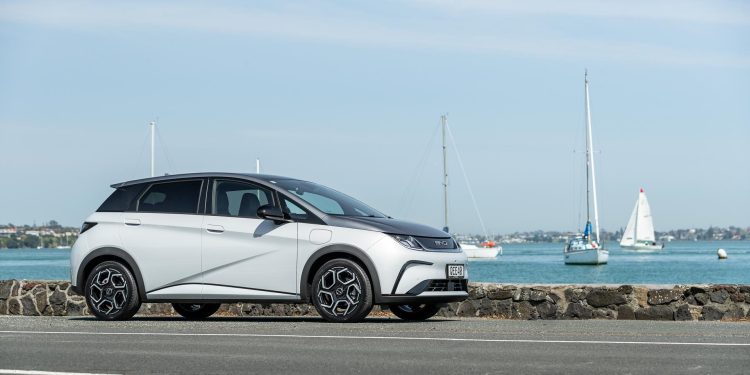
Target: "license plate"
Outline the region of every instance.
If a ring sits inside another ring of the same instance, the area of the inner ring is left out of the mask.
[[[464,265],[460,265],[448,264],[447,267],[446,273],[448,279],[457,279],[464,278]]]

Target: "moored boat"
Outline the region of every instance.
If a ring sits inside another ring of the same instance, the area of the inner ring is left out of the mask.
[[[447,118],[444,114],[441,118],[442,138],[443,175],[443,184],[444,224],[443,231],[450,234],[448,223],[448,182],[447,159],[447,147],[446,140]],[[459,245],[469,258],[495,258],[498,254],[502,254],[502,247],[498,246],[493,240],[486,240],[478,246],[474,244],[460,243]],[[475,201],[471,192],[471,188],[468,183],[468,179],[466,179],[468,189],[469,189],[471,198],[486,239],[487,235],[487,231]]]
[[[472,244],[460,243],[462,250],[466,253],[469,258],[496,258],[498,254],[502,254],[502,247],[498,245],[493,241],[484,241],[479,246]]]
[[[583,234],[576,236],[569,241],[564,249],[564,264],[596,265],[601,264],[607,264],[609,253],[599,242],[599,217],[597,201],[597,196],[594,160],[593,155],[593,138],[591,128],[591,120],[589,100],[589,83],[586,73],[584,86],[585,98],[586,136],[586,208],[587,221]],[[594,225],[594,229],[592,232],[592,223],[590,219],[590,206],[591,200],[593,203]],[[591,238],[594,234],[595,239]]]

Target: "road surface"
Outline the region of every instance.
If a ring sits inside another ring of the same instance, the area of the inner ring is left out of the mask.
[[[125,373],[193,373],[197,374],[234,373],[339,374],[349,373],[412,374],[496,374],[573,373],[580,374],[629,373],[688,374],[750,374],[750,323],[615,321],[594,320],[582,321],[522,321],[471,319],[436,319],[418,323],[408,323],[392,318],[372,318],[361,324],[332,324],[313,318],[216,318],[198,322],[169,317],[137,317],[127,322],[102,322],[89,317],[36,317],[0,316],[0,374],[36,371],[120,374]]]

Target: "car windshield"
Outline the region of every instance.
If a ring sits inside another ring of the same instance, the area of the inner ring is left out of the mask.
[[[315,207],[326,214],[342,216],[351,216],[368,217],[385,218],[386,216],[373,208],[355,199],[344,194],[324,186],[304,181],[303,180],[276,180],[271,182],[296,196]]]

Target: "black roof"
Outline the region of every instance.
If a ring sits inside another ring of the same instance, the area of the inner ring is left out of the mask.
[[[216,177],[231,178],[237,178],[251,180],[257,180],[265,182],[269,182],[273,180],[281,180],[288,179],[295,180],[297,179],[281,176],[264,174],[246,173],[205,172],[193,173],[179,174],[159,176],[122,182],[113,184],[110,187],[115,188],[138,184],[168,181],[182,179]]]

